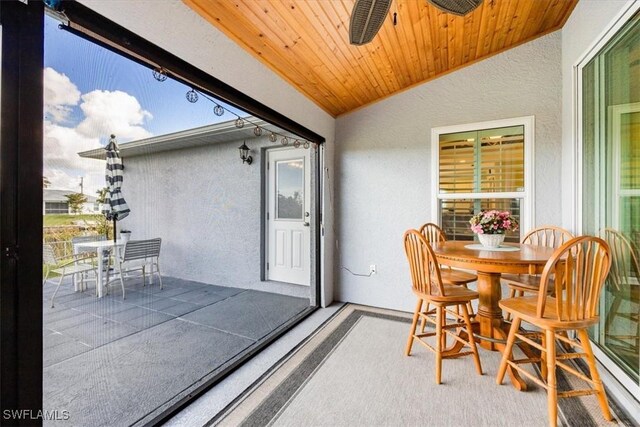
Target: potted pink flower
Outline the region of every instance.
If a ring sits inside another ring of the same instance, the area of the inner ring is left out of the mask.
[[[506,232],[518,230],[518,220],[508,211],[489,210],[484,212],[484,210],[471,217],[469,222],[471,225],[470,229],[477,235],[482,245],[486,247],[493,248],[499,247],[504,241]]]

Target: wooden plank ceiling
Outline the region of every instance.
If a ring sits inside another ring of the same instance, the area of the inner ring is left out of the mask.
[[[340,115],[451,71],[561,28],[579,0],[485,0],[479,8],[464,17],[444,13],[424,0],[393,0],[387,21],[372,42],[363,46],[350,46],[348,32],[350,15],[356,0],[182,0],[190,7],[333,116]],[[393,13],[397,13],[397,26],[393,22]]]

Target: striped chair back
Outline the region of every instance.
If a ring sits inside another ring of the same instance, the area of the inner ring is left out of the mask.
[[[606,242],[598,237],[588,236],[581,236],[570,240],[556,250],[546,264],[542,274],[540,289],[547,289],[549,279],[554,274],[555,300],[554,308],[555,313],[545,313],[547,298],[550,298],[546,292],[539,292],[537,304],[537,314],[538,318],[549,317],[564,321],[593,320],[597,315],[597,309],[600,293],[611,266],[610,248]]]
[[[562,228],[554,226],[542,226],[528,232],[522,239],[521,243],[552,248],[557,248],[559,247],[575,236],[568,231]]]
[[[58,260],[55,254],[52,246],[48,244],[44,244],[43,247],[43,263],[46,265],[56,265],[58,264]]]
[[[122,260],[123,262],[132,260],[150,258],[159,257],[161,245],[161,238],[153,238],[155,239],[141,240],[131,240],[126,243]]]
[[[404,243],[405,251],[409,264],[413,289],[416,293],[434,296],[445,296],[440,269],[434,252],[430,245],[422,234],[417,230],[407,230],[404,235]]]
[[[624,235],[615,229],[607,228],[602,231],[604,240],[608,243],[611,251],[612,261],[612,265],[609,277],[616,291],[620,291],[628,288],[634,280],[634,275],[636,280],[640,280],[640,255],[630,240]]]
[[[426,223],[421,227],[419,231],[425,238],[429,243],[437,243],[446,241],[446,235],[444,231],[437,225],[433,223]]]

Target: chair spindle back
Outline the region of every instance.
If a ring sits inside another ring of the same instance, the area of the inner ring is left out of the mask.
[[[423,235],[417,230],[407,230],[404,235],[404,243],[405,251],[409,264],[412,282],[413,290],[419,293],[435,296],[445,296],[440,270],[436,257],[430,245]]]
[[[437,225],[433,223],[425,223],[419,230],[419,231],[427,241],[428,243],[432,243],[445,242],[446,240],[446,235],[444,231]]]
[[[562,228],[554,226],[543,226],[529,231],[523,238],[521,243],[552,248],[557,248],[559,247],[575,236],[568,231]]]
[[[560,321],[588,320],[597,316],[597,307],[601,290],[611,266],[610,249],[606,242],[598,237],[588,236],[580,236],[570,240],[557,249],[546,264],[542,274],[537,306],[537,316],[541,318],[545,315],[545,305],[548,297],[546,291],[549,279],[554,275],[555,297],[555,314]]]
[[[639,256],[635,248],[629,239],[617,230],[610,228],[603,229],[603,237],[610,247],[612,261],[612,265],[610,273],[610,281],[616,289],[616,291],[620,291],[625,287],[630,287],[632,274],[640,281],[640,265]]]

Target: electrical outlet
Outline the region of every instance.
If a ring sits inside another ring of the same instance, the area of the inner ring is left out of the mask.
[[[375,264],[371,264],[373,265],[370,265],[370,274],[373,275],[377,273],[376,265]]]

